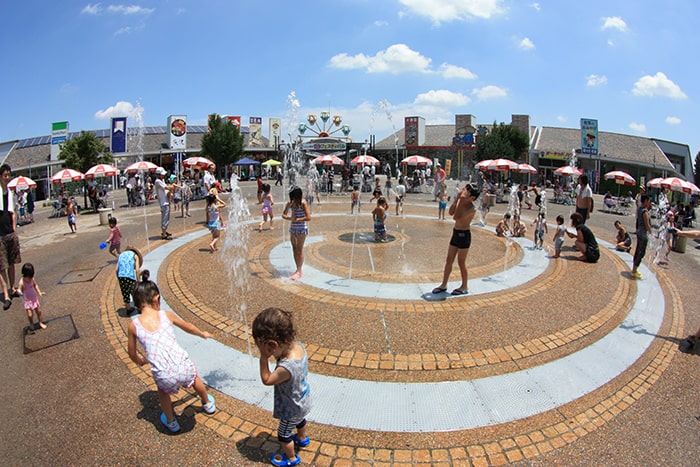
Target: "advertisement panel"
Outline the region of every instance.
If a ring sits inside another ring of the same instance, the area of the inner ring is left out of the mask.
[[[172,115],[168,117],[167,127],[168,129],[168,147],[171,149],[178,149],[186,150],[186,138],[187,132],[186,115]]]
[[[262,147],[262,134],[261,130],[262,122],[262,117],[249,117],[249,147]]]
[[[419,129],[418,125],[419,121],[419,117],[405,117],[405,145],[408,146],[418,145],[418,133]]]
[[[241,124],[241,117],[239,116],[227,116],[224,118],[228,121],[229,121],[235,125],[240,132]]]
[[[66,120],[66,122],[56,122],[52,123],[51,139],[50,160],[58,160],[58,156],[60,152],[60,145],[64,144],[68,138],[69,124]]]
[[[123,153],[127,152],[127,117],[111,118],[110,145],[110,149],[111,153]]]
[[[281,143],[281,118],[269,118],[269,147],[277,148]]]
[[[582,154],[598,155],[598,120],[581,118],[580,122],[581,130],[581,150]]]

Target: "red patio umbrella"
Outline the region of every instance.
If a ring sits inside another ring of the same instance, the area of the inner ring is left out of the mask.
[[[319,156],[312,160],[311,162],[316,165],[318,164],[329,165],[344,165],[344,162],[338,157],[331,154]]]
[[[555,170],[554,173],[560,176],[564,176],[567,177],[577,175],[581,175],[583,172],[579,169],[575,167],[568,166],[564,166]]]
[[[656,188],[661,188],[661,180],[662,182],[663,178],[655,178],[653,179],[648,181],[646,184],[647,187]]]
[[[208,169],[209,165],[214,164],[214,162],[206,158],[198,156],[194,156],[186,159],[182,163],[185,168],[186,167],[194,168],[194,167],[202,169]]]
[[[632,186],[636,184],[635,179],[629,174],[623,171],[612,171],[605,174],[604,177],[605,180],[615,180],[616,183],[622,185]]]
[[[62,169],[51,177],[52,184],[57,184],[68,183],[68,182],[81,180],[85,177],[83,173],[73,169]]]
[[[361,155],[352,159],[350,162],[351,165],[374,165],[376,166],[380,164],[380,161],[374,157],[369,155]]]
[[[432,161],[428,158],[423,156],[417,155],[413,155],[405,158],[400,162],[403,164],[421,166],[432,166]]]
[[[109,176],[113,176],[119,173],[119,169],[109,164],[99,164],[92,167],[85,172],[85,178],[92,179],[96,177]]]
[[[514,170],[518,168],[518,164],[511,160],[500,158],[491,161],[487,166],[488,171],[504,171],[502,172]]]
[[[130,165],[125,168],[125,172],[129,173],[133,173],[141,171],[147,171],[151,172],[156,170],[159,167],[155,164],[147,161],[138,161]]]
[[[8,188],[15,190],[20,190],[32,188],[36,188],[37,184],[30,177],[19,176],[12,179],[8,184]]]
[[[517,168],[513,169],[512,171],[520,173],[524,173],[537,174],[537,169],[533,166],[529,164],[524,163],[522,164],[518,164]]]
[[[675,192],[680,192],[688,194],[693,194],[693,187],[686,181],[677,177],[671,177],[664,179],[660,182],[661,186]]]
[[[488,165],[493,161],[490,159],[486,159],[488,160],[484,160],[477,163],[475,165],[476,168],[483,171],[487,170]]]

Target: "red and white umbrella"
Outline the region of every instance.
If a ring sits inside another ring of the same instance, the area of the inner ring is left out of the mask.
[[[622,185],[632,186],[636,184],[635,179],[629,174],[623,171],[612,171],[605,174],[604,177],[605,180],[615,180],[616,183]]]
[[[361,155],[352,159],[350,162],[351,165],[372,165],[376,166],[380,164],[380,161],[374,157],[369,155]]]
[[[666,188],[672,191],[685,193],[688,194],[693,194],[693,188],[690,183],[677,177],[668,177],[670,178],[663,179],[660,183],[663,188]]]
[[[688,182],[691,188],[691,194],[700,194],[700,187],[691,182]]]
[[[92,167],[86,171],[85,176],[86,178],[91,179],[97,177],[109,176],[113,176],[119,173],[119,169],[109,164],[99,164]]]
[[[8,184],[8,188],[15,190],[21,190],[33,188],[36,188],[37,184],[30,177],[19,176],[12,179]]]
[[[516,162],[506,159],[500,158],[491,161],[487,166],[488,171],[509,171],[517,169],[518,165]]]
[[[520,173],[524,173],[537,174],[537,169],[533,166],[529,164],[524,163],[522,164],[518,164],[517,168],[513,169],[512,171]]]
[[[211,165],[215,162],[203,157],[195,156],[186,159],[182,162],[183,166],[193,168],[207,169]]]
[[[85,177],[83,173],[73,169],[62,169],[51,177],[52,184],[57,184],[68,183],[68,182],[81,180]]]
[[[344,165],[344,162],[338,157],[331,154],[319,156],[312,160],[311,162],[316,165],[318,164],[327,165]]]
[[[661,182],[665,179],[661,178],[655,178],[653,179],[648,181],[646,184],[647,187],[656,188],[661,188]]]
[[[147,171],[151,172],[156,170],[159,167],[155,164],[147,161],[138,161],[130,165],[125,168],[125,172],[129,173],[133,173],[141,171]]]
[[[487,170],[488,164],[489,164],[493,161],[490,159],[486,159],[488,160],[484,160],[477,163],[475,165],[476,168],[483,171]]]
[[[554,173],[560,176],[564,176],[567,177],[576,175],[580,175],[584,172],[575,167],[568,166],[564,166],[555,170]]]
[[[432,161],[428,158],[423,156],[417,155],[413,155],[403,159],[401,162],[403,164],[421,166],[432,166]]]

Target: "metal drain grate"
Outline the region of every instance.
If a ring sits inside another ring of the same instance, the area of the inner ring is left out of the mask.
[[[68,272],[59,282],[59,284],[65,284],[87,282],[91,281],[98,275],[102,268],[93,269],[75,270]]]
[[[33,331],[29,326],[24,328],[24,337],[23,341],[24,347],[24,355],[41,350],[76,339],[80,337],[71,315],[66,315],[45,321],[47,328],[42,330],[35,322]]]

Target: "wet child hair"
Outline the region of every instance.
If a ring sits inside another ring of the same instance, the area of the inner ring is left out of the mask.
[[[32,263],[26,263],[22,266],[21,273],[23,277],[25,277],[29,278],[33,278],[35,274],[34,267]]]
[[[296,332],[292,318],[292,313],[275,307],[271,307],[265,309],[259,313],[253,321],[252,330],[253,338],[256,340],[261,339],[265,341],[269,340],[273,340],[280,344],[289,344],[293,342],[296,336]]]
[[[302,200],[302,190],[300,187],[296,186],[294,188],[293,186],[289,193],[289,197],[290,201],[294,201],[301,202]]]
[[[377,199],[377,205],[379,206],[383,206],[388,204],[385,198],[382,196]]]
[[[556,222],[559,224],[563,224],[564,222],[564,217],[562,215],[558,215],[556,218]]]
[[[109,218],[108,223],[111,227],[113,227],[117,225],[117,218],[113,216]]]
[[[508,220],[508,219],[512,218],[511,217],[510,213],[505,213],[504,215],[504,219]]]
[[[141,280],[134,287],[132,294],[136,308],[141,309],[145,305],[152,304],[156,296],[159,295],[159,290],[157,286],[154,282],[149,280],[150,276],[150,271],[146,269],[141,272]]]
[[[216,194],[208,194],[206,198],[208,206],[216,202],[217,197]]]
[[[266,194],[268,194],[270,192],[271,188],[269,184],[263,184],[262,187],[262,192]]]

